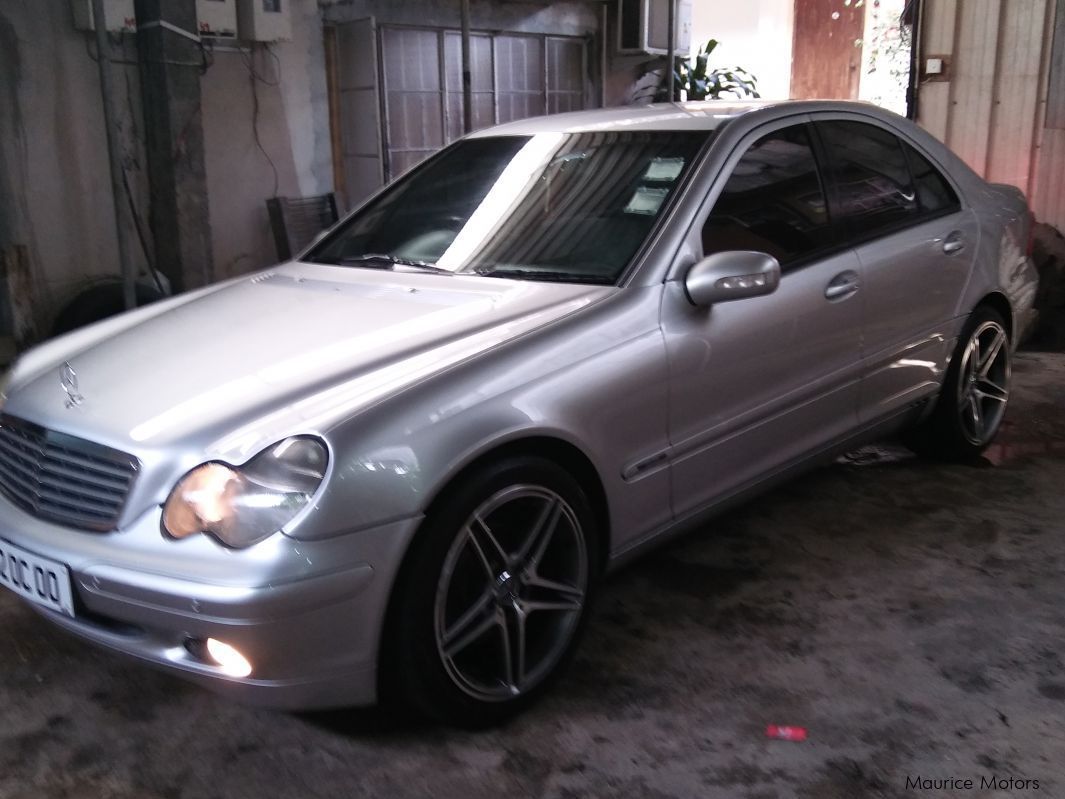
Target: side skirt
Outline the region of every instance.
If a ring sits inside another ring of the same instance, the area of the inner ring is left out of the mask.
[[[840,455],[866,444],[907,428],[921,418],[932,403],[933,398],[926,398],[887,417],[873,422],[857,432],[812,453],[808,454],[746,484],[700,508],[646,534],[622,549],[611,553],[606,572],[610,573],[626,565],[646,553],[680,536],[698,529],[717,516],[799,475],[831,462]]]

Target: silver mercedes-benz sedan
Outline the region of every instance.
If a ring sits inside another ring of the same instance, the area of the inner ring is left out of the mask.
[[[858,103],[671,104],[560,115],[506,124],[465,137],[387,186],[293,262],[169,299],[55,339],[25,354],[7,376],[0,428],[0,582],[55,624],[95,642],[248,701],[284,708],[348,707],[396,695],[431,716],[463,724],[491,724],[523,707],[546,688],[572,655],[601,574],[731,502],[865,439],[903,431],[916,448],[943,457],[972,457],[996,435],[1009,396],[1011,351],[1031,319],[1036,276],[1027,253],[1031,216],[1018,189],[986,183],[936,140],[899,116]]]

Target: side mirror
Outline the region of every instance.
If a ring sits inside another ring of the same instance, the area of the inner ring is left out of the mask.
[[[726,251],[712,254],[693,265],[685,275],[685,287],[688,298],[695,306],[709,306],[715,303],[768,294],[776,290],[780,282],[781,270],[779,263],[772,255],[753,251]]]

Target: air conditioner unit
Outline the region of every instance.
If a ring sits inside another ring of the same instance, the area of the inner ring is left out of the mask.
[[[238,24],[239,38],[243,40],[268,42],[291,39],[290,0],[237,0]]]
[[[237,34],[237,17],[236,0],[196,0],[198,33],[202,36],[235,38]]]
[[[675,3],[675,52],[679,55],[688,53],[691,46],[692,0],[618,0],[618,52],[627,54],[645,53],[662,55],[668,52],[668,28],[669,6],[671,2]]]
[[[121,32],[136,32],[136,18],[134,6],[134,0],[104,0],[104,22],[106,30]],[[70,0],[74,19],[74,25],[77,30],[91,31],[95,30],[91,0]]]

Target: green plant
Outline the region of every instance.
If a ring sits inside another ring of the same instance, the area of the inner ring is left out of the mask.
[[[757,77],[739,66],[728,69],[721,68],[708,70],[709,57],[719,44],[718,40],[710,39],[691,59],[680,57],[675,59],[672,75],[674,97],[679,97],[682,90],[688,100],[720,99],[724,95],[738,99],[746,97],[760,98],[756,88]],[[671,100],[663,75],[655,86],[651,87],[655,101]],[[649,93],[643,93],[634,100],[645,99]]]
[[[678,59],[673,74],[675,92],[685,91],[689,100],[719,99],[724,94],[731,94],[734,98],[752,97],[756,98],[761,97],[756,89],[756,77],[740,67],[707,71],[709,56],[718,45],[718,40],[710,39],[697,53],[694,59]]]

